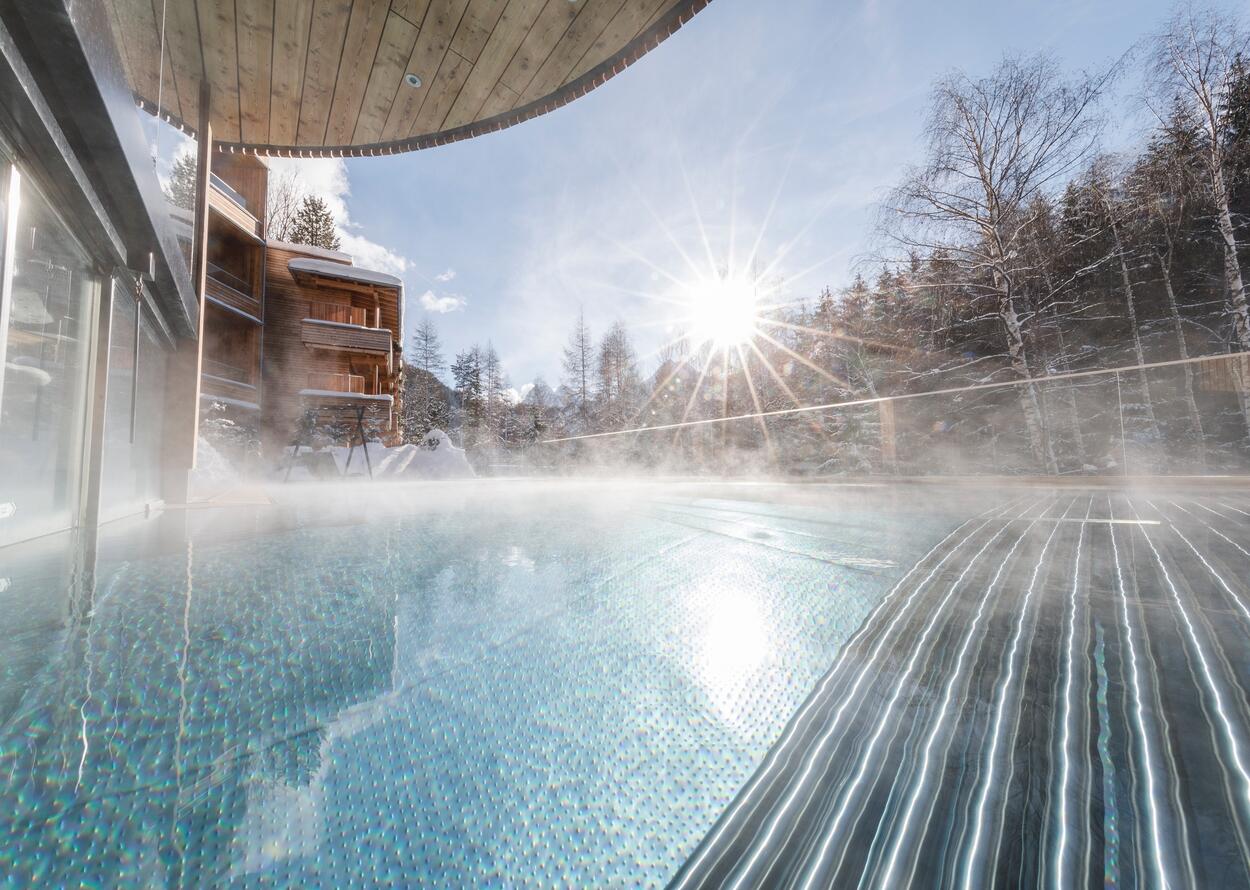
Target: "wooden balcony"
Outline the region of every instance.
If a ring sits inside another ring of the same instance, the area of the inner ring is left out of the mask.
[[[250,292],[251,286],[231,273],[210,262],[207,269],[206,296],[227,308],[234,309],[247,315],[259,322],[262,314],[261,300]]]
[[[390,356],[392,345],[392,332],[388,329],[367,326],[360,322],[367,321],[368,310],[344,305],[309,303],[309,313],[302,322],[302,338],[304,345],[316,348]]]
[[[394,398],[387,394],[366,393],[367,379],[363,375],[327,372],[310,372],[307,377],[307,388],[299,393],[307,409],[351,415],[358,409],[364,409],[365,417],[372,422],[390,422]]]
[[[258,392],[255,383],[255,373],[250,369],[240,368],[221,361],[205,357],[202,366],[201,390],[202,398],[219,397],[247,404],[256,404]]]
[[[209,206],[221,216],[254,238],[261,238],[262,231],[260,222],[243,204],[240,197],[222,181],[216,179],[209,190]]]
[[[307,377],[307,388],[311,390],[318,390],[359,394],[365,394],[365,386],[366,378],[362,375],[345,373],[323,372],[310,372]]]

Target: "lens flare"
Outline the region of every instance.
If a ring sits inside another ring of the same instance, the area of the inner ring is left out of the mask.
[[[756,335],[759,310],[757,288],[753,281],[732,276],[704,279],[689,288],[688,308],[690,323],[690,338],[697,344],[709,343],[721,349],[733,348],[751,341]]]

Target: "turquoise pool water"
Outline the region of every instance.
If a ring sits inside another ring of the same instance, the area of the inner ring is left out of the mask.
[[[9,886],[662,886],[672,878],[753,773],[793,713],[891,584],[960,521],[995,501],[871,487],[726,486],[484,484],[480,485],[278,490],[270,503],[179,511],[109,526],[94,569],[70,561],[68,541],[5,550],[0,610],[0,879]]]

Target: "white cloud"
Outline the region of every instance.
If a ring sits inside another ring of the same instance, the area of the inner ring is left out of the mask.
[[[435,276],[436,281],[445,283],[454,279],[457,273],[454,269],[448,268],[447,270]]]
[[[402,277],[412,266],[411,262],[401,254],[369,239],[361,232],[362,226],[351,218],[347,204],[351,191],[346,166],[342,159],[303,159],[273,158],[269,161],[271,179],[276,179],[289,172],[294,173],[307,193],[321,197],[334,216],[343,251],[352,255],[356,263],[362,267]]]
[[[419,298],[420,305],[428,311],[439,313],[447,313],[462,310],[468,302],[460,295],[449,294],[441,296],[437,295],[431,290],[426,290]]]

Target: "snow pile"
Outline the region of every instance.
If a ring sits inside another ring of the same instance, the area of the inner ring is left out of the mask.
[[[391,448],[375,441],[368,444],[368,465],[361,447],[338,446],[325,449],[316,454],[331,457],[341,476],[356,477],[368,477],[371,465],[373,478],[434,479],[470,478],[476,476],[463,450],[455,446],[445,432],[436,429],[429,432],[419,445],[408,444]],[[304,481],[323,474],[314,474],[303,464],[313,456],[310,448],[301,448],[300,463],[293,467],[289,479],[293,481]]]
[[[194,494],[205,496],[218,493],[239,483],[240,479],[239,474],[229,460],[223,455],[202,435],[197,441],[197,450],[196,465],[191,475],[191,489]]]

